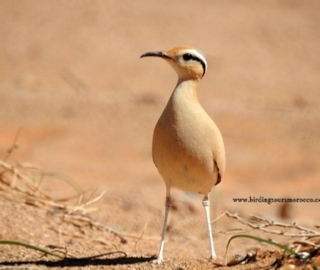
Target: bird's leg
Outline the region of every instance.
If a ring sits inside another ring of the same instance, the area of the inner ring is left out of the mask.
[[[171,199],[170,196],[170,190],[167,189],[165,205],[165,212],[163,228],[162,233],[161,241],[159,251],[157,258],[158,263],[159,262],[163,261],[163,256],[164,242],[167,225],[168,217],[170,209],[170,208],[172,205]]]
[[[215,252],[213,240],[212,233],[211,223],[210,216],[210,202],[208,196],[208,194],[207,193],[204,197],[203,201],[203,205],[205,209],[207,223],[209,239],[210,244],[210,248],[211,252],[210,259],[214,259],[216,258],[216,254]]]

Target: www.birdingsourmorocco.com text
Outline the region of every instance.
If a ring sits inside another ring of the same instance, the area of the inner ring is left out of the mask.
[[[265,203],[269,204],[276,203],[320,203],[320,198],[267,198],[263,196],[258,197],[252,196],[247,197],[249,198],[233,198],[233,202],[240,203]]]

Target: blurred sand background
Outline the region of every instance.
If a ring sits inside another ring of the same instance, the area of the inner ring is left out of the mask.
[[[46,170],[70,176],[86,190],[100,189],[107,190],[101,211],[97,214],[97,218],[116,229],[131,232],[141,232],[147,222],[150,226],[145,233],[159,237],[163,220],[165,187],[151,159],[151,145],[153,129],[176,83],[176,74],[165,62],[158,59],[138,59],[146,51],[162,50],[181,45],[189,45],[200,49],[207,55],[208,71],[199,87],[198,97],[203,106],[218,125],[224,137],[227,155],[227,170],[221,185],[214,193],[218,195],[218,203],[213,214],[217,215],[226,210],[259,215],[276,220],[280,218],[281,204],[249,203],[234,203],[231,198],[263,197],[320,198],[320,75],[320,2],[316,0],[221,1],[127,1],[9,1],[1,0],[0,6],[0,154],[4,157],[20,127],[21,131],[18,141],[20,148],[11,156],[11,161],[34,163]],[[191,197],[181,192],[174,192],[179,210],[171,214],[171,223],[175,230],[175,237],[171,236],[187,254],[190,248],[193,253],[208,252],[205,223],[200,196]],[[295,221],[312,227],[320,219],[319,203],[291,204],[287,222]],[[62,198],[69,192],[61,181],[52,180],[44,187]],[[179,253],[172,244],[167,244],[164,251],[169,257]],[[199,251],[184,241],[188,228],[192,244],[201,247]],[[224,250],[225,240],[218,237],[218,254]],[[148,252],[156,253],[159,244],[155,240]],[[195,210],[185,210],[185,199]],[[198,245],[191,238],[197,236],[202,239]]]

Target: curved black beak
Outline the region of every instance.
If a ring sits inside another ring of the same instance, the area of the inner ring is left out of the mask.
[[[171,58],[169,57],[161,51],[156,51],[158,52],[148,52],[141,55],[140,58],[153,56],[156,57],[167,58]]]

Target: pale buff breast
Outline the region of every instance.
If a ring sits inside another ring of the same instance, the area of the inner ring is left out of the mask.
[[[198,102],[193,99],[188,99],[185,93],[183,97],[179,96],[179,92],[177,90],[169,101],[154,130],[153,145],[153,157],[156,167],[166,183],[167,187],[176,187],[182,190],[197,192],[202,194],[209,193],[218,180],[218,173],[223,174],[225,161],[223,141],[219,130]]]

